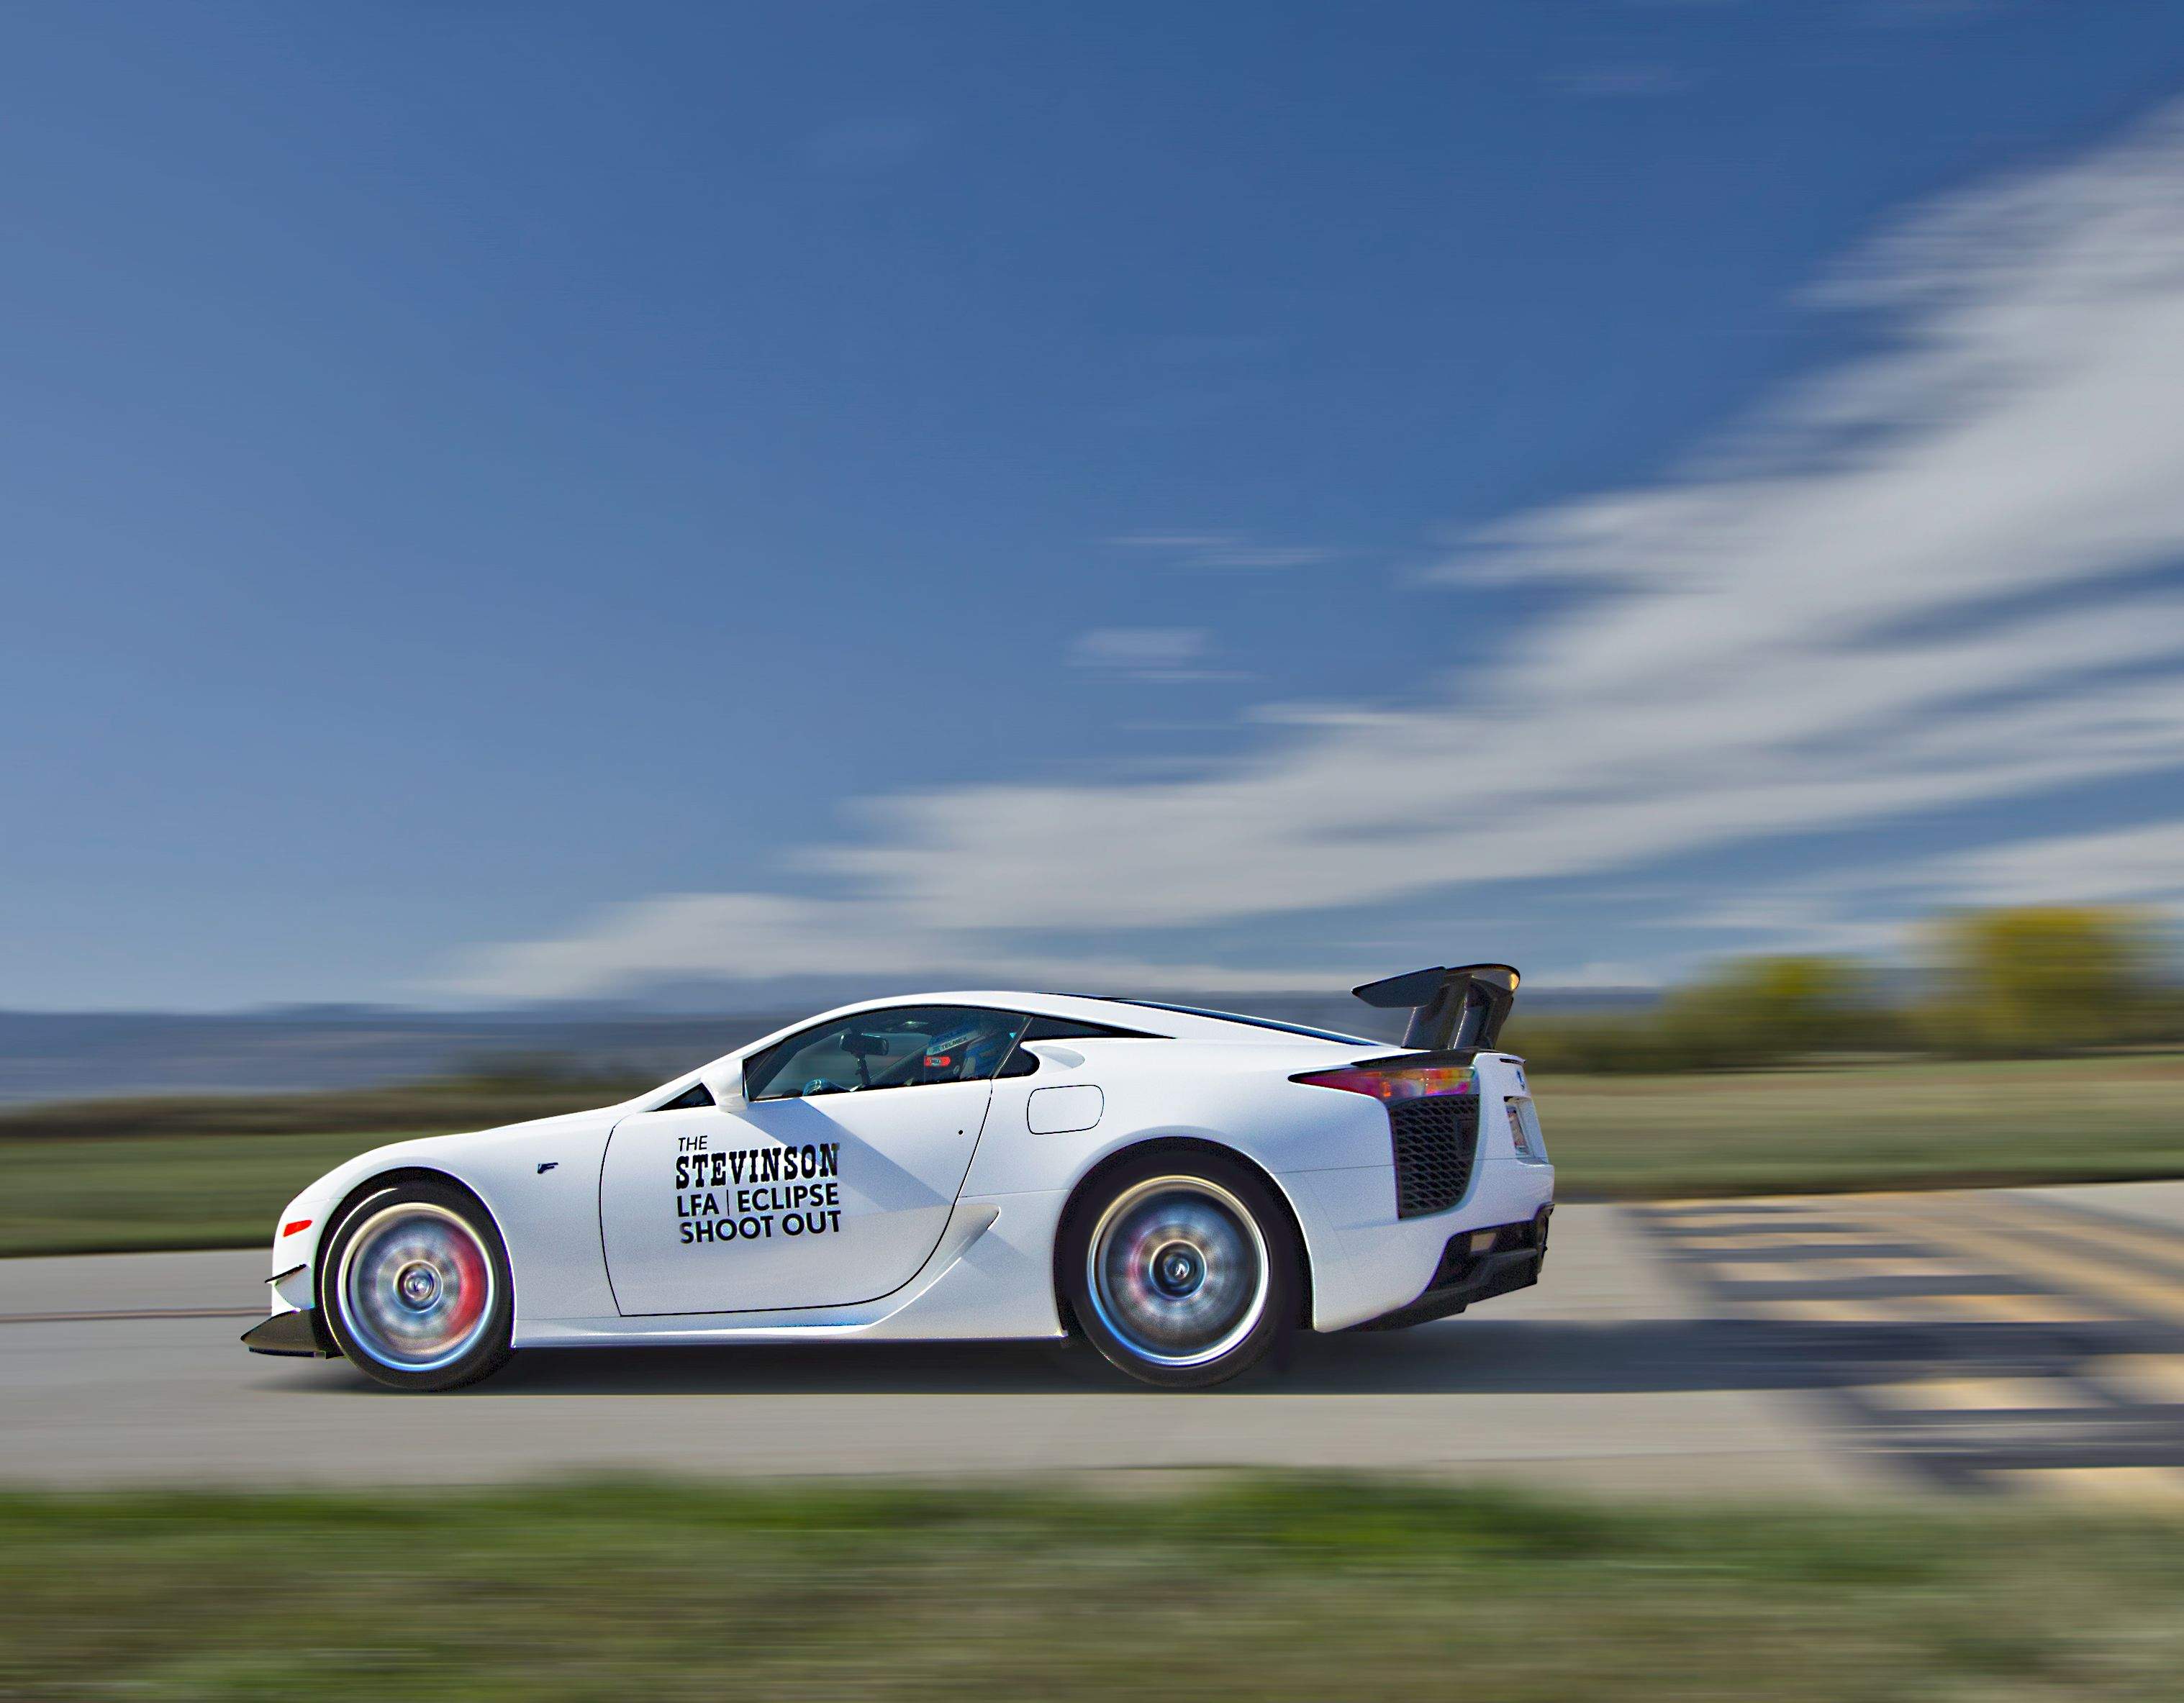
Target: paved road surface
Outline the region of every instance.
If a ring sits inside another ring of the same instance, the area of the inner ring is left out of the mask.
[[[1830,1497],[1892,1488],[2184,1497],[2184,1183],[2056,1189],[1563,1208],[1545,1285],[1456,1320],[1405,1333],[1307,1338],[1287,1377],[1245,1389],[1174,1396],[1113,1383],[1088,1360],[1031,1344],[535,1351],[476,1389],[430,1399],[383,1393],[342,1364],[250,1357],[233,1340],[261,1303],[264,1259],[257,1251],[0,1261],[0,1481],[271,1483],[465,1481],[600,1469],[732,1474],[1023,1474],[1266,1464],[1485,1477],[1617,1491]]]

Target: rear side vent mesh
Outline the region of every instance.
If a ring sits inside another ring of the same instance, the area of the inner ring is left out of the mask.
[[[1432,1096],[1394,1101],[1389,1105],[1400,1217],[1412,1217],[1446,1210],[1459,1203],[1468,1186],[1478,1140],[1479,1103],[1477,1094]]]

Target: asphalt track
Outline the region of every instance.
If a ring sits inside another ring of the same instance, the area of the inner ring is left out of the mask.
[[[608,1472],[740,1476],[1111,1477],[1245,1465],[1503,1478],[1626,1494],[1698,1492],[1751,1499],[1924,1491],[2184,1501],[2184,1183],[1953,1194],[1817,1197],[1562,1209],[1545,1284],[1461,1318],[1403,1333],[1306,1338],[1283,1376],[1200,1395],[1170,1395],[1120,1383],[1082,1354],[1019,1344],[532,1352],[474,1390],[429,1398],[384,1393],[343,1365],[248,1356],[234,1338],[262,1307],[264,1257],[257,1250],[0,1261],[0,1482],[282,1484],[461,1482]]]

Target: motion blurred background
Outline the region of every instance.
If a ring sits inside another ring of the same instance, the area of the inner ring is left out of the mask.
[[[665,1077],[821,1005],[906,987],[1020,985],[1187,998],[1357,1026],[1351,984],[1416,963],[1502,958],[1526,970],[1518,1044],[1557,1075],[2041,1055],[2184,1044],[2175,919],[2184,888],[2184,17],[2173,6],[1847,3],[1149,8],[405,6],[303,16],[270,7],[23,8],[0,20],[6,562],[0,689],[10,741],[0,894],[0,1166],[38,1166],[41,1186],[0,1191],[4,1246],[139,1245],[176,1234],[164,1202],[51,1198],[44,1129],[354,1135],[489,1117],[476,1093],[275,1108],[265,1094],[441,1082],[515,1087],[510,1114]],[[1890,1163],[1971,1177],[2178,1168],[2166,1055],[2036,1078],[2058,1098],[2131,1099],[2075,1152],[1919,1149]],[[1614,1190],[1652,1166],[1607,1130],[1568,1186]],[[219,1235],[252,1240],[282,1186],[265,1179]],[[207,1148],[180,1170],[225,1200],[243,1178]]]
[[[1425,963],[1506,959],[1526,971],[1512,1044],[1529,1057],[1568,1199],[2125,1182],[2184,1172],[2184,10],[2164,0],[1568,0],[1567,4],[1146,4],[22,6],[0,13],[0,1255],[255,1246],[296,1182],[375,1139],[600,1104],[838,999],[944,985],[1136,993],[1370,1029],[1351,984]],[[1936,1667],[1875,1667],[1865,1695],[1948,1672],[2098,1688],[1975,1633],[2023,1583],[1937,1583],[1967,1620]],[[1525,1567],[1621,1544],[1719,1546],[1531,1509]],[[1693,1695],[1751,1672],[1730,1638],[1721,1676],[1635,1661],[1612,1695]],[[2175,1582],[2177,1550],[2120,1537],[2086,1568]],[[1744,1578],[1827,1570],[1798,1525]],[[1896,1528],[1844,1542],[1878,1567],[1925,1566]],[[2184,1467],[2184,1405],[2149,1421],[2163,1447],[2129,1461]],[[1468,1503],[1447,1520],[1479,1540],[1509,1523]],[[1212,1522],[1295,1533],[1255,1502]],[[1810,1635],[1886,1644],[1824,1611]],[[1508,1684],[1550,1683],[1512,1645]]]

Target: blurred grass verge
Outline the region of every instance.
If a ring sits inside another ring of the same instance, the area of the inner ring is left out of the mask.
[[[0,1111],[0,1256],[253,1245],[270,1241],[273,1216],[308,1182],[343,1160],[376,1145],[419,1136],[476,1129],[616,1103],[649,1084],[610,1078],[488,1077],[309,1094],[197,1095],[79,1100]]]
[[[1566,1200],[2116,1180],[2184,1175],[2184,1053],[2120,1053],[2048,1059],[1905,1062],[1659,1076],[1535,1076],[1560,1196]],[[0,1255],[259,1245],[270,1240],[274,1216],[300,1187],[332,1166],[385,1141],[609,1103],[627,1088],[575,1086],[513,1096],[458,1083],[354,1094],[291,1096],[253,1100],[88,1103],[0,1115]]]
[[[1948,1188],[2134,1179],[2184,1175],[2184,1054],[2117,1054],[2064,1058],[1908,1062],[1651,1077],[1566,1077],[1534,1075],[1560,1195],[1566,1199]]]
[[[2029,1510],[1640,1510],[1378,1481],[1273,1478],[1108,1494],[625,1483],[568,1489],[328,1495],[47,1494],[0,1497],[0,1696],[121,1695],[149,1699],[311,1698],[978,1698],[1480,1696],[1518,1700],[2168,1697],[2184,1662],[2184,1525],[2151,1519],[2053,1517]]]

